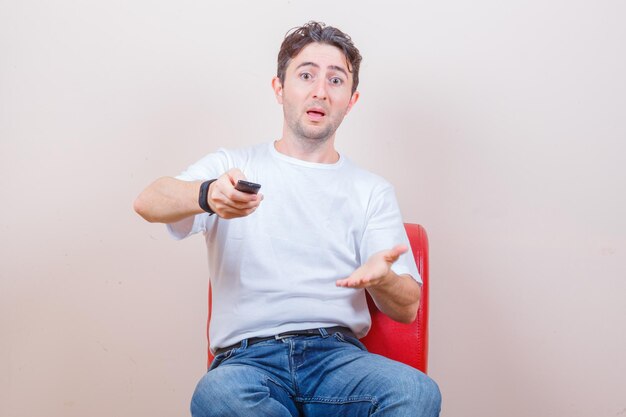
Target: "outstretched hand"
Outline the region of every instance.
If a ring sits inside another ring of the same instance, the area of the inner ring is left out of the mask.
[[[400,255],[404,254],[409,248],[405,245],[397,245],[390,249],[379,252],[373,255],[361,266],[357,269],[347,278],[336,281],[337,287],[352,288],[363,288],[384,285],[391,271],[391,266],[396,262]]]

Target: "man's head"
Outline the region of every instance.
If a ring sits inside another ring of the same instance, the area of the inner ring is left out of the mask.
[[[338,29],[321,23],[312,21],[301,27],[295,28],[289,31],[284,40],[281,46],[278,56],[277,77],[284,86],[286,70],[291,60],[296,56],[308,45],[312,43],[318,43],[331,45],[341,50],[346,60],[348,69],[352,75],[352,83],[351,90],[353,94],[356,90],[359,82],[359,68],[362,57],[349,36]]]

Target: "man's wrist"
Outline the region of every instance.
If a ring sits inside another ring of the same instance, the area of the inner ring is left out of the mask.
[[[198,201],[200,208],[211,215],[215,214],[215,211],[212,210],[208,203],[208,194],[209,188],[212,183],[218,179],[212,179],[207,181],[206,181],[201,184],[199,194]]]

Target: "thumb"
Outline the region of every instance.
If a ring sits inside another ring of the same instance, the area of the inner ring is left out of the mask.
[[[246,178],[244,174],[241,170],[237,168],[233,168],[227,172],[227,174],[229,178],[232,185],[236,184],[238,180],[245,180]]]
[[[405,245],[397,245],[390,249],[389,251],[386,255],[385,257],[388,263],[389,262],[394,263],[399,257],[400,256],[408,251],[408,247]]]

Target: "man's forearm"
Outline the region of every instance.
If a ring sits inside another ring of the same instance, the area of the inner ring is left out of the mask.
[[[137,198],[134,203],[134,208],[136,212],[149,222],[172,223],[203,212],[198,203],[198,198],[201,182],[191,182],[183,181],[170,177],[163,177],[158,179],[146,188]]]
[[[391,271],[389,276],[384,279],[385,284],[376,286],[368,287],[367,290],[374,300],[378,308],[384,313],[394,320],[404,323],[410,323],[415,320],[419,306],[421,294],[421,287],[410,275],[398,275]]]

